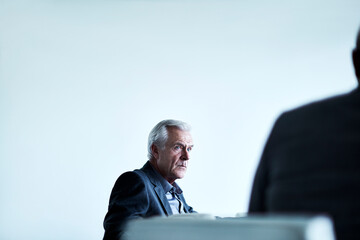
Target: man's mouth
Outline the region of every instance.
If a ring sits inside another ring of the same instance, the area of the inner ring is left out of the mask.
[[[181,163],[183,164],[179,164],[178,167],[185,168],[187,168],[187,164],[185,163]]]

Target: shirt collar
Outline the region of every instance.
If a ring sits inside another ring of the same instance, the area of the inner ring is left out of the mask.
[[[175,193],[180,194],[182,194],[183,191],[182,190],[175,181],[172,186],[173,186]]]

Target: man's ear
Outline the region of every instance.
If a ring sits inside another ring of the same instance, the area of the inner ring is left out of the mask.
[[[359,82],[360,82],[360,50],[356,48],[356,49],[353,50],[352,54],[353,62],[355,70],[355,73]]]
[[[157,159],[159,156],[158,148],[154,143],[151,147],[152,154],[155,159]]]

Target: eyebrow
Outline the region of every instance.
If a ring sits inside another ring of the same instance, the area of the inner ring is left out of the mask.
[[[184,147],[186,146],[182,143],[180,142],[175,142],[174,145],[180,145]],[[190,145],[187,147],[189,147],[193,148],[194,146],[195,145]]]

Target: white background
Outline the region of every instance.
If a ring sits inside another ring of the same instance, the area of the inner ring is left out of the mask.
[[[106,212],[110,192],[116,179],[122,172],[141,167],[146,161],[147,136],[153,126],[161,120],[171,118],[183,120],[191,124],[195,146],[186,178],[177,181],[183,189],[188,202],[199,212],[223,216],[231,216],[246,212],[253,175],[272,124],[281,112],[313,100],[348,91],[356,86],[350,55],[360,23],[360,0],[310,0],[288,1],[284,0],[204,1],[102,1],[98,0],[88,1],[12,1],[0,1],[0,239],[23,239],[52,240],[63,239],[90,240],[101,239],[103,235],[102,222]]]

